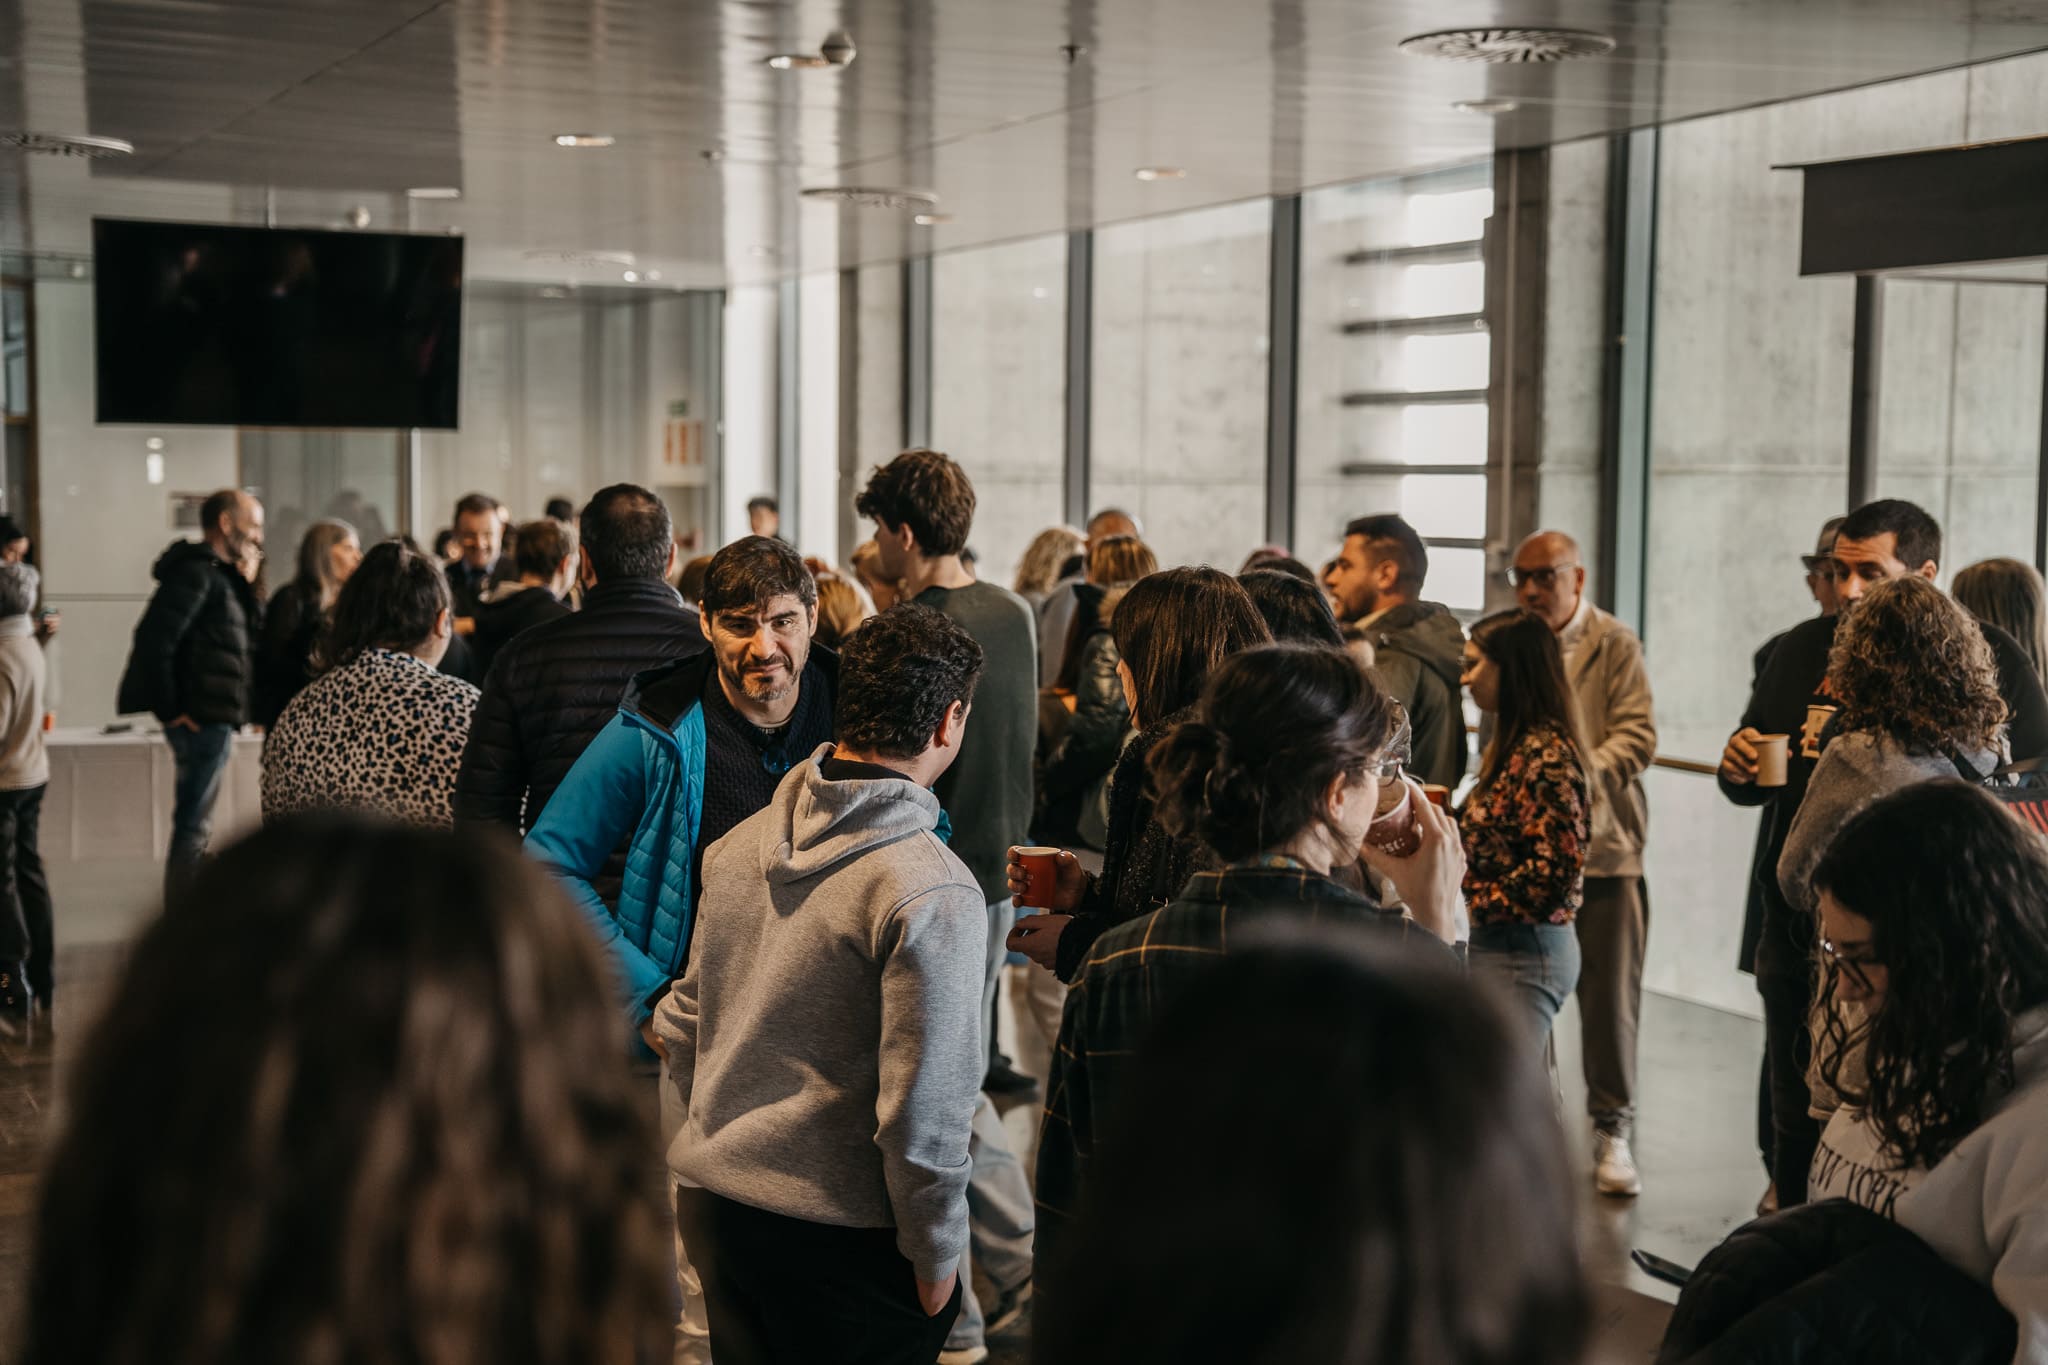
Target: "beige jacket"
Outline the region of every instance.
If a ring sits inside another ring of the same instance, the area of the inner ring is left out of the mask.
[[[42,722],[46,672],[42,648],[34,638],[31,617],[21,615],[0,619],[0,790],[20,790],[44,785],[50,776]]]
[[[1586,740],[1591,747],[1596,789],[1591,843],[1585,876],[1640,876],[1647,829],[1647,805],[1640,778],[1655,755],[1657,740],[1650,687],[1638,638],[1613,616],[1583,601],[1580,613],[1560,636],[1566,671],[1572,684]]]

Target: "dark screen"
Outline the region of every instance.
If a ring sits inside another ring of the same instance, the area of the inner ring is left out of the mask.
[[[463,244],[460,238],[95,219],[96,417],[106,423],[453,429],[458,425]]]

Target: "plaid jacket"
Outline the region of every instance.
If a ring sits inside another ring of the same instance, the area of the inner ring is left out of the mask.
[[[1110,929],[1097,939],[1072,981],[1051,1066],[1036,1165],[1037,1232],[1033,1258],[1040,1269],[1049,1264],[1052,1248],[1072,1217],[1105,1113],[1112,1110],[1124,1070],[1143,1041],[1153,1017],[1185,982],[1230,949],[1231,936],[1253,925],[1283,917],[1368,924],[1452,951],[1414,921],[1288,859],[1269,858],[1193,875],[1178,898],[1164,907]]]

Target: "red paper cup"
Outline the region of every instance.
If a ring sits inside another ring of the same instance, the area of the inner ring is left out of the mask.
[[[1448,810],[1450,808],[1452,792],[1450,787],[1433,784],[1425,784],[1422,790],[1428,800],[1442,809]]]
[[[1024,891],[1013,898],[1017,907],[1044,910],[1051,910],[1058,882],[1057,861],[1060,850],[1053,847],[1034,846],[1017,848],[1013,854],[1025,871],[1026,883]]]
[[[1398,800],[1382,814],[1378,815],[1367,830],[1366,843],[1392,856],[1402,857],[1412,856],[1421,846],[1419,815],[1415,807],[1416,787],[1404,780]]]

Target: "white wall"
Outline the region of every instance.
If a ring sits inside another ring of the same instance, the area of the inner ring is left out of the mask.
[[[237,482],[236,433],[230,428],[101,426],[94,422],[94,324],[90,283],[40,282],[35,285],[36,388],[42,540],[35,552],[44,572],[46,604],[63,611],[63,627],[50,656],[61,723],[99,726],[115,718],[114,701],[133,628],[152,589],[150,570],[156,558],[178,534],[172,527],[170,498],[175,493],[209,493]],[[164,482],[153,486],[146,477],[144,441],[153,436],[163,439]]]
[[[748,533],[746,504],[751,497],[775,490],[777,423],[777,290],[771,286],[740,286],[729,292],[724,325],[724,464],[721,526],[714,542],[721,545]]]

